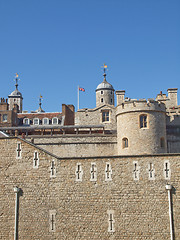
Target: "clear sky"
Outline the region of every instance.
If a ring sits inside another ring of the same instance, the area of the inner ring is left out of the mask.
[[[74,104],[77,110],[77,86],[85,88],[86,92],[80,92],[80,108],[95,108],[95,89],[103,80],[101,67],[105,62],[108,66],[107,81],[111,83],[116,90],[126,90],[126,96],[132,98],[154,98],[162,90],[164,94],[168,88],[179,87],[179,95],[178,99],[180,105],[180,0],[174,0],[29,0],[0,0],[0,76],[1,82],[0,97],[6,97],[15,89],[13,80],[16,72],[20,75],[19,89],[23,96],[23,109],[29,111],[38,109],[38,98],[41,93],[43,97],[43,109],[48,112],[55,111],[61,111],[61,103]]]

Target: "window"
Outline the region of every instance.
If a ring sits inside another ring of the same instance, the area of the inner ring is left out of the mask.
[[[147,128],[147,115],[140,115],[140,128]]]
[[[134,180],[139,180],[139,170],[140,172],[139,168],[138,163],[137,161],[133,161],[133,176]]]
[[[39,164],[39,160],[38,153],[36,150],[34,153],[33,164],[33,168],[38,168]]]
[[[25,125],[29,125],[29,121],[30,122],[28,118],[24,118],[23,121],[23,122]]]
[[[109,210],[107,211],[108,217],[108,232],[115,232],[114,223],[115,223],[114,218],[114,211],[113,210]]]
[[[149,163],[148,166],[149,180],[154,180],[155,178],[155,172],[153,163]]]
[[[34,118],[33,121],[34,126],[35,125],[39,125],[39,119],[38,118]]]
[[[160,147],[163,148],[165,147],[165,142],[164,137],[161,137],[160,140]]]
[[[49,119],[47,118],[43,118],[43,125],[48,125],[49,123]]]
[[[170,166],[170,162],[168,160],[164,162],[164,175],[165,179],[170,180],[171,174]]]
[[[103,111],[102,114],[102,122],[106,122],[109,121],[109,111]]]
[[[101,91],[101,94],[103,94],[103,91]]]
[[[105,181],[111,181],[112,179],[112,173],[111,164],[110,163],[106,163],[105,174]]]
[[[55,232],[56,230],[55,226],[56,220],[55,216],[56,218],[56,210],[49,210],[49,232]]]
[[[21,147],[21,143],[17,143],[17,147],[16,151],[17,153],[16,158],[18,158],[16,159],[21,158],[21,154],[22,150]]]
[[[55,116],[52,120],[52,124],[58,124],[58,118],[56,117]]]
[[[103,103],[103,98],[101,98],[101,103]]]
[[[97,168],[95,163],[91,163],[91,168],[90,172],[91,176],[90,181],[96,181],[97,179]]]
[[[127,138],[123,138],[122,141],[122,148],[128,148],[128,139]]]
[[[113,100],[111,98],[111,103],[113,103]]]
[[[76,173],[75,171],[76,177],[76,181],[82,181],[82,177],[83,173],[82,167],[80,163],[77,163],[76,168]]]
[[[56,161],[52,160],[50,168],[50,177],[56,177],[56,171],[55,162]]]
[[[3,122],[7,122],[7,114],[3,114]]]

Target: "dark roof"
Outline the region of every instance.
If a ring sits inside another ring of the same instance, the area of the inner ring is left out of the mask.
[[[62,112],[45,113],[40,112],[42,113],[18,113],[18,117],[19,119],[28,118],[30,119],[37,118],[41,119],[46,118],[52,119],[54,117],[61,118],[62,116]]]

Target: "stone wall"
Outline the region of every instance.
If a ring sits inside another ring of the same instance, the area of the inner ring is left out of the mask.
[[[96,107],[106,104],[115,106],[114,105],[114,90],[106,89],[99,89],[101,90],[96,90]]]
[[[14,138],[0,139],[1,154],[0,159],[0,220],[1,224],[0,233],[0,239],[13,239],[14,229],[14,217],[15,195],[13,188],[17,185],[22,191],[19,197],[19,240],[51,240],[60,239],[65,240],[109,240],[132,239],[143,240],[148,239],[170,240],[168,194],[165,188],[166,184],[172,184],[173,188],[172,194],[173,208],[173,220],[175,239],[180,239],[180,222],[179,218],[180,214],[180,175],[179,154],[163,155],[109,157],[63,158],[57,158],[51,154],[40,149],[22,140]],[[34,151],[37,151],[39,155],[39,164],[38,168],[33,168],[33,161]],[[91,180],[92,163],[96,166],[97,176],[97,180]],[[18,143],[21,143],[21,157],[16,159],[16,149]],[[56,173],[53,178],[50,174],[52,160],[56,169]],[[78,171],[77,165],[81,166],[80,170],[82,174],[81,179],[77,180],[76,172]],[[167,178],[164,170],[166,163],[169,170]],[[154,171],[152,179],[149,173],[150,165],[152,171]],[[108,170],[110,173],[110,178],[105,177]],[[53,230],[51,227],[52,221],[52,215],[54,216],[53,221]],[[108,226],[112,221],[112,229]],[[136,165],[136,178],[135,175],[135,163]],[[109,171],[107,166],[109,163]]]
[[[33,141],[34,139],[34,144],[60,157],[75,157],[96,156],[108,156],[117,155],[117,148],[116,135],[102,135],[104,134],[98,135],[92,135],[88,134],[90,135],[75,135],[67,136],[69,135],[61,136],[48,137],[46,136],[34,136]],[[26,139],[30,141],[30,137]]]
[[[97,125],[102,124],[106,127],[104,128],[110,130],[115,130],[117,129],[116,114],[116,110],[114,106],[106,105],[93,109],[82,109],[78,110],[75,114],[75,125]],[[109,121],[103,122],[102,119],[102,112],[104,111],[109,111]]]

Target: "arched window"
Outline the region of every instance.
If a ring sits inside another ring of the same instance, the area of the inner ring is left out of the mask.
[[[103,98],[101,98],[101,103],[103,103]]]
[[[140,128],[147,128],[147,115],[145,114],[141,115],[140,116]]]
[[[28,118],[24,118],[23,121],[23,122],[25,125],[29,125],[30,122]]]
[[[160,147],[163,148],[165,147],[165,141],[164,137],[161,137],[160,140]]]
[[[39,118],[34,118],[33,121],[34,126],[35,125],[39,125]]]
[[[7,122],[7,114],[3,114],[3,118],[2,116],[3,119],[3,122]]]
[[[43,118],[43,125],[48,125],[49,123],[49,119],[47,118]]]
[[[58,124],[58,118],[56,117],[55,116],[52,120],[52,124],[55,124],[53,125]]]
[[[128,139],[127,138],[123,138],[122,141],[122,148],[128,148]]]

